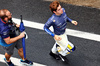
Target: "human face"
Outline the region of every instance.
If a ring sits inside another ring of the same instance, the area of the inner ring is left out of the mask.
[[[8,11],[6,13],[7,18],[10,19],[12,18],[12,14]]]
[[[57,8],[57,9],[54,13],[57,15],[61,15],[63,12],[63,10],[60,4]]]
[[[8,23],[8,21],[12,19],[12,15],[8,10],[6,13],[7,18],[6,16],[4,20]]]

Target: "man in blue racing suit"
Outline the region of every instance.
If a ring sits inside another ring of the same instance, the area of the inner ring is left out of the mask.
[[[10,13],[11,12],[6,9],[1,9],[0,12],[0,44],[3,48],[5,51],[5,58],[4,59],[7,65],[9,66],[13,66],[15,65],[11,62],[10,58],[13,54],[14,50],[14,48],[17,48],[18,49],[18,53],[21,58],[20,62],[24,64],[30,65],[34,64],[33,63],[25,58],[24,58],[22,45],[21,41],[21,37],[22,39],[25,35],[25,32],[23,32],[19,35],[16,34],[15,29],[17,26],[19,29],[19,25],[16,24],[12,22],[12,14]]]
[[[77,23],[78,22],[71,19],[68,17],[67,16],[66,12],[65,14],[65,9],[61,7],[61,6],[58,1],[54,1],[50,4],[49,8],[50,6],[50,10],[51,10],[53,14],[48,20],[45,24],[44,26],[44,30],[49,34],[54,37],[55,42],[56,41],[53,47],[50,52],[50,55],[56,59],[58,60],[61,59],[62,61],[66,61],[67,57],[66,59],[66,55],[70,54],[71,52],[75,50],[75,46],[70,42],[68,41],[66,33],[66,28],[67,22],[69,22],[75,25],[79,24]],[[53,26],[54,32],[54,33],[49,29],[52,25]]]

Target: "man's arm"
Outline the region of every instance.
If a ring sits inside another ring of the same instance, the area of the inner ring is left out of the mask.
[[[71,20],[68,16],[67,18],[67,22],[72,22],[72,18]]]
[[[4,39],[4,41],[8,44],[9,44],[13,43],[22,38],[25,36],[25,32],[22,32],[19,36],[12,38],[9,37]]]
[[[47,28],[45,27],[47,26],[44,26],[44,30],[49,34],[54,37],[54,34]]]
[[[47,22],[46,22],[44,26],[44,30],[50,35],[54,37],[54,33],[48,28],[52,25],[52,22],[50,18],[49,18]]]
[[[73,20],[68,17],[67,16],[67,21],[73,23],[71,24],[77,25],[78,23],[78,22]]]
[[[77,25],[79,23],[76,21],[72,20],[71,22],[72,24]]]

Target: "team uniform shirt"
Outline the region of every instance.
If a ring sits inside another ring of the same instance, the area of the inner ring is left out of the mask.
[[[12,38],[16,36],[15,33],[15,32],[12,25],[7,24],[7,23],[2,20],[1,19],[0,17],[0,45],[7,47],[12,45],[14,43],[8,44],[7,45],[3,39],[5,39],[9,37]]]
[[[62,14],[59,16],[58,16],[55,14],[52,15],[45,24],[44,26],[44,30],[49,34],[54,37],[55,34],[58,35],[64,34],[65,33],[66,25],[67,27],[67,22],[71,22],[72,20],[68,17],[67,16],[66,12],[65,14],[65,10],[66,9],[62,8],[63,10],[63,14]],[[52,25],[53,26],[54,32],[54,33],[49,29]]]

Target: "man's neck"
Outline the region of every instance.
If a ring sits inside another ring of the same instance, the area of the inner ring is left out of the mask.
[[[6,24],[6,21],[2,19],[1,20],[2,22]]]
[[[54,13],[56,14],[54,15],[60,16],[61,14]]]

